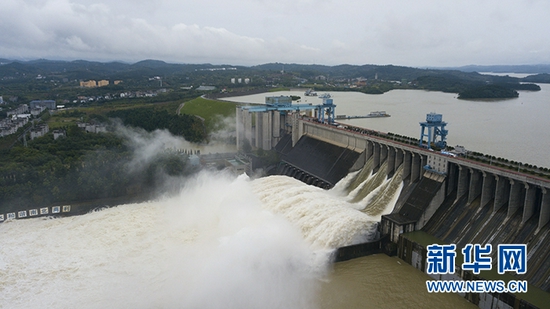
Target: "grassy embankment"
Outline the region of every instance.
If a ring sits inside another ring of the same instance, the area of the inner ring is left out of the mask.
[[[67,127],[68,126],[74,124],[79,121],[87,121],[90,116],[96,115],[105,116],[109,112],[115,110],[130,109],[155,106],[154,107],[159,110],[167,110],[172,113],[174,113],[179,105],[184,100],[172,101],[174,102],[152,103],[144,103],[140,102],[138,103],[125,101],[116,101],[111,103],[88,107],[79,107],[68,110],[62,110],[58,111],[50,117],[47,122],[50,130]],[[70,115],[76,112],[81,115]]]
[[[238,104],[230,102],[206,99],[200,97],[189,101],[187,101],[181,110],[181,113],[198,116],[203,119],[208,133],[224,128],[224,119],[230,118],[234,118],[236,113],[236,107]]]

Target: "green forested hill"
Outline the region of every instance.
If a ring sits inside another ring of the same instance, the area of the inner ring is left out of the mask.
[[[193,142],[203,142],[206,138],[206,134],[204,126],[201,120],[193,116],[185,114],[179,115],[163,110],[158,110],[152,107],[143,107],[145,108],[125,109],[112,111],[107,113],[107,116],[113,118],[119,118],[123,121],[125,125],[142,128],[148,131],[152,131],[158,129],[167,129],[172,134],[184,137],[187,140]]]
[[[491,84],[513,89],[520,90],[520,82],[546,82],[550,80],[546,75],[531,76],[523,79],[507,76],[487,75],[455,69],[416,68],[392,65],[350,65],[346,64],[333,66],[273,63],[247,67],[243,66],[203,64],[174,64],[156,60],[145,60],[132,64],[117,62],[104,63],[89,61],[60,61],[38,60],[25,62],[8,60],[0,62],[0,95],[7,97],[17,96],[29,101],[35,99],[52,99],[68,102],[74,102],[76,98],[83,96],[115,96],[126,91],[151,91],[165,88],[169,94],[186,89],[196,89],[204,85],[215,86],[214,92],[240,90],[251,91],[262,88],[287,87],[296,87],[317,88],[323,91],[334,91],[351,90],[374,94],[381,94],[394,89],[422,89],[457,93]],[[91,79],[98,80],[123,81],[115,85],[90,89],[79,87],[79,82]]]
[[[68,129],[67,137],[54,140],[51,134],[29,142],[27,147],[19,146],[0,152],[0,213],[19,210],[32,206],[37,207],[55,204],[68,203],[105,198],[113,198],[139,195],[148,197],[163,186],[165,175],[180,176],[192,173],[192,167],[187,165],[186,157],[177,153],[160,151],[143,166],[131,166],[133,151],[122,138],[112,133],[86,133],[74,125]]]

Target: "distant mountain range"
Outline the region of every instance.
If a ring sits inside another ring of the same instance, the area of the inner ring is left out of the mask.
[[[38,76],[49,76],[71,80],[100,79],[116,79],[127,80],[155,76],[167,77],[172,76],[189,76],[209,76],[209,80],[202,79],[202,82],[212,82],[212,76],[219,76],[226,80],[229,76],[233,77],[242,75],[265,76],[276,74],[290,73],[295,76],[308,81],[321,80],[342,81],[360,78],[374,80],[407,82],[416,81],[434,83],[435,79],[440,80],[436,83],[441,85],[441,79],[448,84],[454,83],[462,85],[458,87],[445,87],[443,91],[456,92],[465,87],[469,87],[473,84],[488,83],[550,82],[550,65],[485,66],[477,66],[473,65],[454,68],[418,68],[389,65],[341,65],[333,66],[278,63],[271,63],[247,67],[243,66],[203,64],[173,64],[157,60],[145,60],[132,64],[120,62],[98,62],[81,60],[71,61],[58,61],[41,59],[29,61],[21,61],[5,59],[0,59],[0,79],[7,81],[34,78]],[[482,75],[476,72],[515,73],[528,73],[533,75],[524,79],[486,75]]]
[[[458,70],[466,72],[481,72],[504,73],[532,74],[541,74],[545,73],[550,74],[550,65],[546,64],[541,64],[537,65],[492,65],[490,66],[472,65],[458,67],[436,68],[433,69],[439,69],[448,70],[446,69],[454,70]]]
[[[201,64],[175,64],[157,60],[145,60],[131,64],[122,62],[99,62],[82,60],[70,61],[64,61],[40,59],[27,61],[13,60],[0,58],[0,74],[11,69],[26,71],[32,73],[39,70],[49,73],[85,70],[91,73],[105,74],[138,70],[158,70],[171,72],[193,71],[203,69],[229,67],[234,67],[243,70],[256,70],[313,72],[340,75],[351,75],[364,74],[368,75],[375,71],[386,71],[390,69],[407,75],[416,70],[445,70],[468,72],[518,73],[535,74],[550,73],[550,65],[546,64],[532,65],[493,65],[489,66],[475,65],[456,67],[429,67],[421,68],[387,65],[349,65],[345,64],[333,66],[319,65],[309,65],[290,63],[270,63],[248,67],[244,66]]]
[[[0,59],[0,74],[4,75],[23,74],[43,74],[73,73],[71,77],[78,78],[104,78],[108,76],[124,75],[130,72],[148,74],[167,74],[187,72],[205,68],[220,67],[207,64],[170,64],[162,61],[154,60],[146,60],[131,64],[120,62],[98,62],[81,60],[71,61],[58,61],[41,59],[30,61],[21,61],[5,59]]]

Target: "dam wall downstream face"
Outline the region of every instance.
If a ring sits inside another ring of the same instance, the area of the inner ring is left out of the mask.
[[[347,148],[338,146],[305,136],[296,143],[296,144],[287,154],[283,155],[282,162],[277,173],[297,178],[305,183],[328,189],[332,187],[339,181],[347,175],[354,165],[361,153],[359,153]]]
[[[397,242],[401,233],[419,230],[424,230],[444,243],[455,243],[459,249],[468,243],[491,244],[496,248],[497,244],[527,244],[528,252],[528,273],[516,276],[545,291],[550,291],[550,234],[550,180],[458,157],[453,157],[396,141],[389,136],[374,131],[358,128],[332,126],[301,118],[292,132],[293,144],[298,145],[305,139],[312,139],[346,148],[361,154],[354,163],[349,165],[357,166],[363,164],[363,168],[358,174],[376,173],[384,179],[399,178],[403,186],[392,209],[382,217],[381,228],[382,234],[389,234],[393,242]],[[308,164],[293,166],[304,173],[308,173]],[[352,188],[357,182],[351,179],[348,187]]]

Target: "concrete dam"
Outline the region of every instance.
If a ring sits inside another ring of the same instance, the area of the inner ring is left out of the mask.
[[[383,133],[346,125],[331,124],[320,117],[318,110],[308,109],[288,110],[269,109],[252,111],[241,107],[237,109],[238,134],[236,139],[239,147],[245,140],[257,148],[277,150],[281,156],[281,162],[277,168],[277,174],[295,178],[307,184],[327,189],[340,185],[348,192],[354,192],[353,202],[365,201],[369,195],[368,203],[381,196],[387,185],[400,186],[393,208],[380,218],[379,233],[396,247],[398,256],[420,270],[426,272],[426,246],[435,242],[457,244],[457,252],[467,244],[491,244],[495,248],[500,244],[526,244],[528,254],[527,267],[529,271],[522,275],[514,275],[514,280],[528,280],[531,290],[541,291],[543,299],[547,299],[550,291],[550,180],[540,177],[466,159],[396,141]],[[483,308],[540,308],[542,303],[509,294],[465,294],[466,299]],[[477,277],[463,270],[456,278],[471,279]],[[491,254],[496,262],[496,250]],[[340,184],[345,177],[346,183]]]

